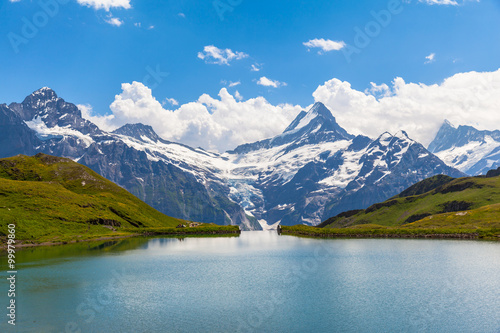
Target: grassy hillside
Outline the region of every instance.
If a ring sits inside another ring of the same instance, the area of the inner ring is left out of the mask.
[[[41,242],[63,242],[75,239],[89,239],[107,236],[129,235],[136,232],[145,234],[149,230],[162,230],[187,222],[164,215],[146,204],[122,188],[102,177],[88,168],[68,159],[39,154],[33,157],[20,155],[12,158],[0,159],[0,236],[5,236],[8,224],[16,223],[16,236],[18,240]]]
[[[487,176],[477,177],[470,177],[455,179],[442,175],[429,178],[412,186],[398,195],[384,202],[375,204],[364,210],[348,211],[331,218],[316,227],[297,226],[293,227],[283,227],[284,233],[314,236],[359,237],[367,236],[384,237],[424,237],[429,236],[467,238],[500,238],[500,169],[489,172]]]
[[[494,222],[499,220],[500,214],[496,218],[493,212],[486,218],[483,207],[492,205],[488,211],[495,212],[496,204],[500,204],[500,176],[486,177],[472,177],[453,179],[436,176],[423,181],[413,186],[399,195],[384,202],[375,204],[363,210],[340,214],[327,220],[319,226],[330,228],[347,227],[362,224],[375,224],[385,226],[401,226],[425,220],[446,221],[450,223],[467,223],[475,225]]]

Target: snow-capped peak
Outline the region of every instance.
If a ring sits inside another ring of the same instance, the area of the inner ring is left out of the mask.
[[[396,138],[404,140],[409,140],[413,141],[408,135],[406,131],[402,130],[398,131],[394,136]]]
[[[474,127],[461,125],[456,127],[445,121],[429,146],[428,150],[435,154],[446,163],[470,175],[476,175],[485,174],[487,171],[500,165],[500,131],[492,131],[478,130]]]
[[[392,134],[388,132],[385,132],[379,136],[376,141],[380,142],[381,144],[388,145],[392,139],[393,137],[393,135]]]
[[[48,100],[46,99],[53,100],[54,100],[58,98],[57,93],[56,95],[55,91],[48,87],[43,87],[33,92],[30,96],[35,97],[39,99],[43,99]]]
[[[284,133],[292,131],[296,131],[300,129],[305,127],[311,123],[311,121],[317,118],[321,118],[324,120],[331,122],[336,123],[335,119],[330,111],[324,104],[320,102],[316,102],[307,113],[303,111],[299,114],[293,122],[285,129]]]

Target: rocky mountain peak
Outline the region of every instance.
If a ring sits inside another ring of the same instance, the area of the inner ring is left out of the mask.
[[[55,91],[48,87],[43,87],[33,92],[30,96],[26,97],[28,98],[31,96],[39,99],[43,99],[47,100],[52,99],[54,100],[58,98],[58,97]]]
[[[288,132],[295,131],[299,130],[309,125],[322,123],[325,124],[340,127],[336,122],[335,118],[327,107],[321,102],[317,102],[311,108],[308,112],[302,111],[286,129],[283,133],[284,134]]]
[[[317,144],[323,142],[331,142],[343,140],[350,140],[355,137],[350,134],[337,123],[335,118],[327,107],[322,102],[316,102],[308,112],[302,111],[286,129],[283,133],[272,138],[253,143],[245,144],[228,153],[236,153],[240,154],[261,149],[267,149],[288,144],[288,150],[309,144]]]
[[[113,131],[114,134],[125,135],[136,139],[144,142],[151,141],[155,143],[162,140],[153,129],[151,126],[138,123],[136,124],[127,124]]]

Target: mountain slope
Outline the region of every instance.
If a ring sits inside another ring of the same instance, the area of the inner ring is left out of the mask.
[[[240,206],[228,199],[229,187],[213,172],[217,169],[212,165],[219,157],[199,149],[194,149],[161,139],[150,127],[140,124],[128,124],[111,133],[102,131],[92,123],[82,118],[81,113],[75,105],[65,101],[49,88],[43,88],[34,92],[21,103],[11,103],[5,112],[25,126],[23,130],[28,131],[33,138],[33,146],[27,145],[1,153],[0,157],[7,157],[17,154],[31,155],[37,152],[70,158],[89,167],[106,178],[123,187],[156,209],[166,214],[178,218],[227,225],[240,225],[243,230],[260,229],[260,225],[251,217],[247,216]],[[18,145],[22,142],[14,132],[14,145]],[[0,124],[3,117],[0,113]]]
[[[135,197],[122,188],[100,176],[88,168],[68,159],[41,154],[31,157],[21,155],[10,158],[0,159],[0,223],[4,231],[8,223],[16,223],[16,239],[43,241],[53,241],[72,235],[80,235],[82,239],[91,237],[95,235],[114,234],[113,229],[119,230],[124,228],[139,229],[143,227],[174,227],[183,221],[162,214]]]
[[[479,223],[483,226],[492,226],[491,222],[496,222],[500,228],[500,214],[496,215],[494,220],[481,219],[481,215],[486,211],[496,211],[500,201],[500,168],[495,172],[490,172],[488,176],[474,177],[467,177],[455,179],[440,176],[432,177],[414,185],[400,194],[386,201],[372,205],[366,209],[357,211],[345,212],[329,219],[322,223],[319,227],[334,228],[340,228],[366,224],[373,224],[385,226],[405,226],[410,224],[430,227],[433,223],[442,226],[447,222],[447,226],[458,224]],[[423,194],[424,189],[430,189]]]
[[[245,207],[248,213],[270,224],[294,225],[300,223],[316,225],[326,218],[346,210],[364,208],[376,202],[387,199],[413,184],[428,177],[441,173],[456,177],[465,175],[445,164],[420,144],[412,140],[402,131],[394,135],[385,133],[375,140],[362,136],[355,137],[349,134],[338,125],[328,109],[322,103],[317,103],[306,113],[301,113],[281,135],[267,140],[241,146],[223,156],[237,164],[231,172],[235,189],[233,200]]]
[[[443,160],[447,164],[460,170],[470,175],[479,175],[484,174],[489,170],[500,166],[500,131],[481,131],[469,126],[463,126],[455,127],[446,120],[438,132],[435,138],[429,146],[429,150]]]

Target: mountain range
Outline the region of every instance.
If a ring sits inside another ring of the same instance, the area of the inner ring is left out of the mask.
[[[25,98],[24,102],[0,105],[0,158],[19,154],[32,155],[40,152],[68,158],[89,167],[106,178],[123,187],[142,200],[163,213],[173,217],[210,223],[239,225],[244,231],[271,228],[277,224],[290,225],[299,224],[316,225],[328,218],[344,211],[364,208],[393,196],[423,179],[440,174],[462,178],[467,170],[458,165],[447,165],[438,154],[458,145],[457,139],[442,129],[429,149],[408,137],[404,130],[395,134],[385,133],[374,139],[361,135],[351,135],[337,123],[331,111],[318,102],[309,111],[302,111],[283,133],[272,138],[243,145],[224,153],[215,153],[165,140],[158,136],[151,127],[141,124],[128,124],[111,132],[104,131],[82,117],[80,110],[74,105],[65,101],[49,88],[42,88]]]
[[[470,126],[462,126],[456,127],[446,120],[439,130],[435,138],[431,143],[428,148],[431,152],[435,154],[446,163],[470,175],[484,175],[491,169],[497,169],[500,165],[500,130],[493,131],[479,130]]]

